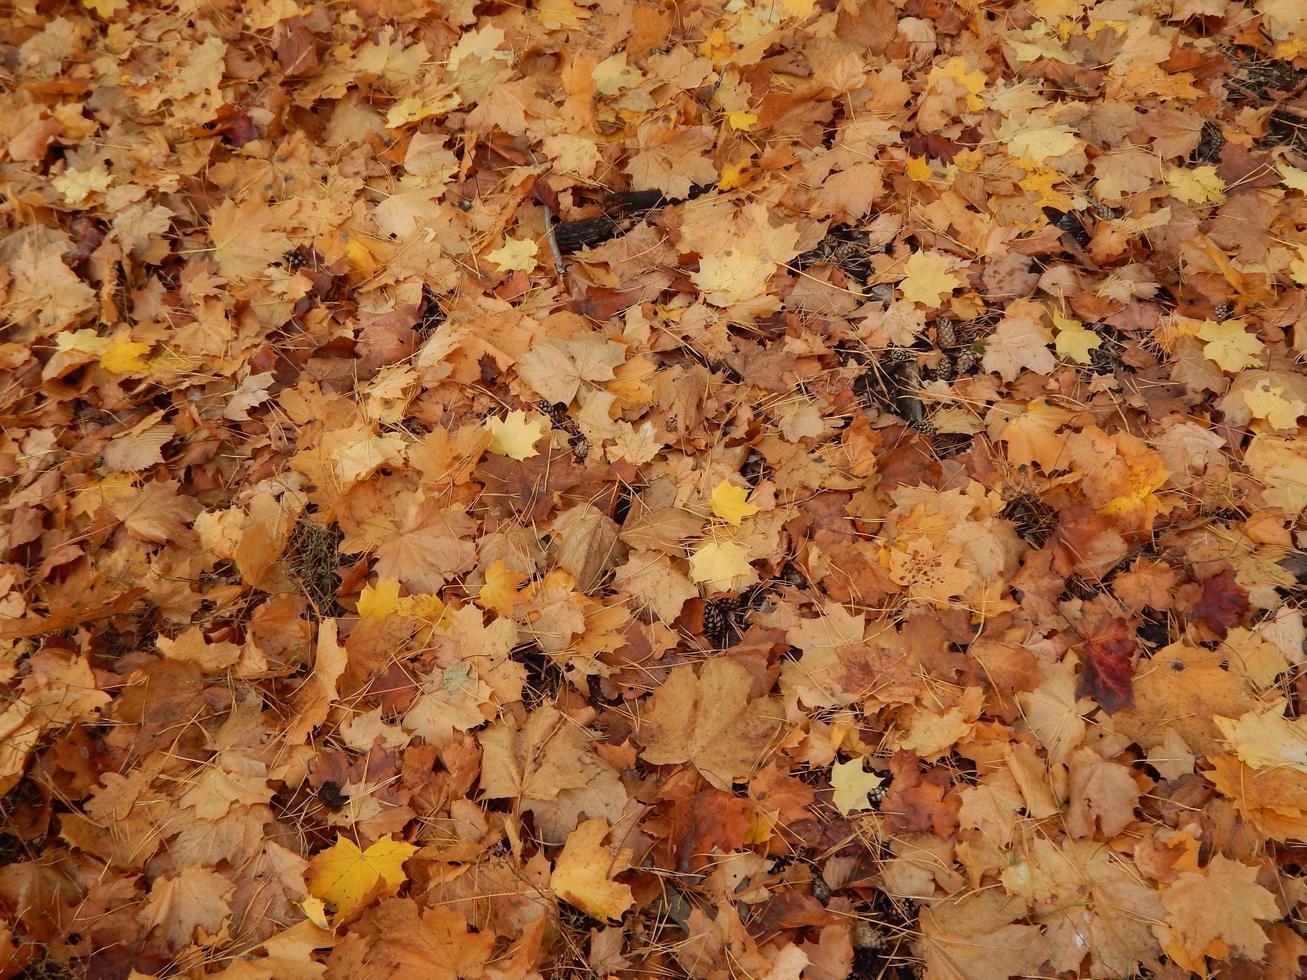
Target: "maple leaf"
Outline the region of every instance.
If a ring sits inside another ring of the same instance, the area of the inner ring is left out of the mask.
[[[1036,976],[1048,953],[1047,941],[1038,927],[1016,923],[1016,919],[1024,917],[1025,904],[1014,898],[990,891],[934,904],[924,910],[921,917],[921,937],[917,944],[918,953],[925,962],[928,976],[942,980],[1008,980],[1013,976]]]
[[[1272,429],[1286,430],[1295,428],[1299,417],[1307,413],[1307,402],[1291,397],[1286,397],[1284,386],[1273,386],[1269,380],[1261,379],[1254,388],[1243,391],[1243,399],[1252,416],[1266,421]]]
[[[693,553],[689,560],[692,580],[718,590],[729,590],[741,587],[757,580],[756,572],[749,563],[749,548],[737,541],[715,541],[704,544]]]
[[[397,578],[379,578],[375,584],[369,584],[362,589],[355,609],[361,617],[373,619],[382,619],[396,612],[399,607],[399,582]]]
[[[343,920],[360,910],[379,895],[397,890],[408,879],[402,864],[419,849],[407,842],[394,840],[387,835],[363,851],[349,838],[339,835],[336,843],[315,855],[310,861],[307,877],[307,887],[310,895],[334,906],[336,916]]]
[[[524,411],[516,410],[509,413],[504,419],[492,418],[487,419],[485,425],[490,434],[489,451],[508,456],[513,459],[522,460],[540,454],[534,447],[546,430],[545,419],[533,413],[529,416]]]
[[[85,201],[88,196],[106,191],[112,182],[112,176],[103,164],[98,164],[86,170],[68,170],[51,181],[52,186],[61,192],[67,205],[78,205]],[[107,19],[113,12],[101,10],[100,14]],[[111,4],[114,0],[102,0]]]
[[[604,819],[594,819],[581,824],[569,836],[550,877],[550,886],[555,895],[589,915],[599,919],[618,920],[633,903],[634,897],[629,887],[612,879],[629,868],[632,850],[624,848],[612,850],[600,844],[611,828]]]
[[[1161,901],[1166,913],[1165,924],[1154,925],[1154,931],[1166,952],[1185,968],[1197,973],[1203,973],[1203,958],[1226,959],[1232,952],[1259,959],[1269,939],[1257,920],[1276,921],[1280,915],[1274,896],[1256,881],[1257,869],[1217,854],[1202,872],[1184,872],[1161,894]]]
[[[716,306],[727,307],[756,298],[765,292],[768,280],[777,268],[774,262],[753,252],[732,247],[725,255],[706,256],[701,260],[699,270],[691,275],[691,279],[703,292],[705,301]]]
[[[238,205],[235,200],[227,198],[211,213],[209,233],[213,242],[219,273],[230,280],[256,278],[274,261],[291,247],[290,239],[278,228],[276,214],[260,200],[248,200]]]
[[[1051,317],[1058,330],[1055,341],[1055,349],[1058,354],[1081,364],[1092,364],[1092,351],[1101,348],[1102,338],[1096,333],[1087,329],[1078,321],[1067,319],[1054,312]]]
[[[456,908],[420,908],[412,900],[386,899],[352,925],[347,935],[337,940],[337,954],[360,977],[415,978],[426,980],[470,980],[486,976],[486,968],[494,953],[496,938],[494,929],[471,930],[466,914]]]
[[[1235,626],[1250,607],[1248,591],[1236,582],[1234,570],[1227,569],[1204,580],[1199,597],[1185,615],[1190,622],[1202,622],[1220,638],[1225,638],[1231,628]]]
[[[834,792],[832,801],[842,815],[847,816],[854,811],[871,808],[868,794],[881,786],[885,779],[873,773],[865,772],[862,758],[855,758],[846,762],[833,765],[830,778]]]
[[[928,307],[938,307],[946,296],[963,284],[963,279],[949,271],[954,262],[948,255],[935,252],[914,252],[904,265],[905,278],[898,284],[905,300]]]
[[[506,272],[518,270],[526,272],[532,271],[537,263],[538,244],[531,239],[517,239],[507,238],[503,246],[487,254],[486,258],[497,265],[501,271]]]
[[[106,370],[116,374],[140,373],[148,369],[148,365],[142,356],[150,350],[151,344],[133,342],[126,333],[112,339],[100,354],[99,359],[100,366]]]
[[[518,376],[552,404],[570,405],[583,383],[610,381],[615,377],[614,370],[625,361],[627,348],[624,344],[594,336],[582,336],[566,340],[549,338],[537,343],[517,360]]]
[[[1191,169],[1176,167],[1167,167],[1164,176],[1173,196],[1187,204],[1198,205],[1219,203],[1225,199],[1225,181],[1218,175],[1216,166],[1202,165]]]
[[[985,343],[982,365],[986,371],[996,372],[1006,381],[1013,381],[1024,367],[1041,375],[1050,373],[1057,363],[1047,345],[1054,340],[1040,319],[1044,311],[1033,304],[1017,301],[1010,305],[1003,318]]]
[[[320,980],[326,969],[312,958],[316,950],[329,948],[337,941],[325,925],[306,920],[295,924],[269,937],[259,944],[245,951],[243,958],[237,959],[222,971],[211,975],[222,980]]]
[[[1067,815],[1069,829],[1076,837],[1092,837],[1097,822],[1106,838],[1111,839],[1123,831],[1134,818],[1140,791],[1126,767],[1103,759],[1091,750],[1083,747],[1074,751],[1069,760],[1070,779],[1069,790],[1071,805]]]
[[[776,703],[766,698],[751,698],[752,677],[746,669],[727,657],[709,660],[697,675],[691,666],[674,667],[665,682],[657,688],[639,727],[639,737],[645,748],[642,754],[647,762],[657,765],[691,763],[716,789],[729,790],[734,780],[748,777],[760,763],[780,725],[783,715]]]
[[[1076,697],[1092,697],[1109,715],[1133,702],[1132,682],[1136,644],[1134,632],[1124,619],[1116,618],[1111,620],[1093,636],[1086,640],[1084,647],[1087,658],[1082,668],[1076,691]]]
[[[1232,319],[1221,322],[1206,320],[1198,328],[1198,337],[1206,342],[1203,349],[1204,356],[1215,363],[1225,371],[1235,373],[1260,364],[1265,346],[1255,335],[1248,333],[1242,320]]]
[[[233,882],[219,873],[208,868],[190,867],[171,877],[160,877],[154,881],[142,911],[148,929],[158,928],[169,949],[178,950],[191,943],[197,930],[215,935],[230,912],[228,901],[234,889]]]
[[[1284,717],[1284,701],[1278,701],[1263,708],[1248,712],[1236,719],[1215,716],[1214,721],[1239,759],[1254,770],[1283,767],[1307,773],[1307,719]]]
[[[485,572],[485,583],[478,592],[475,601],[483,608],[494,611],[503,616],[510,616],[514,608],[521,599],[518,589],[527,580],[527,576],[515,570],[500,558],[494,562]]]
[[[689,577],[675,567],[667,556],[653,551],[635,551],[630,554],[627,563],[614,569],[614,585],[633,596],[646,606],[663,622],[671,623],[679,616],[685,603],[698,595],[698,590]]]
[[[88,9],[93,11],[102,18],[107,20],[112,18],[117,12],[129,6],[129,0],[82,0],[82,4]]]
[[[759,507],[747,502],[748,490],[724,479],[714,489],[710,497],[710,505],[714,515],[732,525],[739,526],[744,518],[750,517],[759,512]]]

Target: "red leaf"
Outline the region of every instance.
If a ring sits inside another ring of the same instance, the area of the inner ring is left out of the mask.
[[[961,799],[955,794],[951,794],[951,783],[948,774],[941,769],[922,770],[918,756],[912,750],[900,750],[890,758],[892,778],[890,788],[881,802],[880,811],[886,818],[886,827],[891,833],[910,832],[931,832],[941,839],[946,839],[957,830]]]
[[[1242,615],[1250,609],[1248,592],[1235,581],[1234,572],[1228,569],[1204,581],[1198,601],[1188,610],[1187,619],[1192,622],[1202,622],[1220,638],[1225,638],[1230,628],[1238,624]]]
[[[1110,714],[1133,703],[1132,681],[1136,648],[1133,632],[1125,620],[1117,618],[1109,621],[1104,630],[1086,641],[1084,647],[1086,657],[1077,688],[1077,697],[1091,697]]]

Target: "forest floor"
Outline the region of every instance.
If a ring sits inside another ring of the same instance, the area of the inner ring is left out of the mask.
[[[307,980],[562,977],[808,978],[1298,978],[1307,970],[1307,697],[1302,513],[1307,502],[1307,7],[1298,0],[528,0],[20,1],[0,25],[0,978]]]

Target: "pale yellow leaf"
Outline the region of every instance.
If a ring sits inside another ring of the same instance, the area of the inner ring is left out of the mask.
[[[831,770],[831,784],[834,790],[833,803],[842,815],[848,817],[853,811],[873,808],[867,794],[883,785],[884,778],[873,773],[868,773],[864,771],[862,758],[856,758],[843,763],[835,763]]]
[[[489,451],[520,461],[538,455],[535,445],[546,432],[546,423],[543,417],[534,413],[528,414],[520,410],[509,412],[504,419],[492,418],[486,419],[485,426],[490,435]]]
[[[486,258],[497,265],[502,272],[517,271],[531,272],[536,266],[536,258],[539,248],[535,240],[506,238],[503,246],[487,254]]]

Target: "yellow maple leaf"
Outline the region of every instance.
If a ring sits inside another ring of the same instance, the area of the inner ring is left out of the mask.
[[[63,194],[65,203],[71,205],[81,204],[92,193],[101,193],[108,189],[113,178],[104,164],[97,164],[85,170],[69,169],[51,181],[52,186]]]
[[[503,616],[510,616],[515,605],[522,600],[518,587],[527,580],[527,576],[510,567],[507,563],[500,559],[494,562],[485,572],[485,583],[478,592],[475,601],[482,608],[496,612]]]
[[[401,615],[424,621],[428,626],[439,629],[447,627],[451,621],[451,611],[438,596],[431,594],[420,594],[402,597],[398,602],[398,611]]]
[[[1252,390],[1244,391],[1244,402],[1254,417],[1264,420],[1274,429],[1291,429],[1296,427],[1298,417],[1307,412],[1307,404],[1284,396],[1285,386],[1272,387],[1269,381],[1262,378]]]
[[[732,129],[739,131],[748,132],[758,123],[759,117],[754,113],[736,110],[727,114],[727,120]]]
[[[928,307],[936,307],[955,289],[963,284],[962,278],[950,272],[951,259],[947,255],[936,252],[915,252],[904,265],[905,277],[899,284],[905,300]]]
[[[726,254],[705,256],[700,262],[699,270],[689,277],[702,291],[707,302],[715,306],[726,307],[758,297],[766,291],[768,281],[775,270],[775,263],[758,254],[732,247]]]
[[[723,191],[729,190],[743,185],[754,172],[751,156],[745,156],[736,162],[725,164],[722,168],[718,184],[718,188]]]
[[[1301,191],[1307,193],[1307,171],[1301,170],[1285,164],[1280,164],[1276,168],[1283,182],[1289,189]]]
[[[611,880],[630,867],[632,849],[620,848],[615,853],[600,843],[610,830],[606,820],[598,818],[583,823],[569,834],[563,850],[556,862],[550,880],[550,887],[556,896],[591,916],[603,920],[617,920],[635,901],[630,887]]]
[[[403,841],[392,840],[388,834],[364,851],[346,837],[338,835],[337,843],[313,857],[309,864],[306,881],[309,895],[333,906],[337,917],[344,918],[363,908],[374,898],[382,894],[394,894],[407,879],[403,864],[418,848]]]
[[[324,904],[320,899],[309,897],[298,903],[309,921],[320,928],[328,928],[328,922]]]
[[[1218,175],[1216,166],[1206,165],[1193,168],[1168,167],[1165,173],[1165,179],[1171,190],[1172,196],[1188,204],[1197,205],[1212,203],[1219,203],[1225,199],[1225,181]]]
[[[1213,720],[1238,758],[1253,769],[1286,768],[1307,774],[1307,719],[1284,717],[1284,700],[1278,700],[1268,705],[1245,713],[1236,719],[1217,715],[1213,716]]]
[[[725,590],[749,584],[756,580],[756,573],[748,561],[749,549],[743,544],[733,541],[709,542],[699,548],[689,560],[692,581],[699,583],[705,583],[711,588]]]
[[[122,334],[110,341],[100,354],[99,361],[101,367],[113,373],[124,374],[142,372],[149,368],[143,357],[149,350],[152,344],[133,342],[128,334]]]
[[[842,815],[847,817],[852,811],[872,808],[867,794],[881,786],[884,781],[883,777],[863,771],[863,759],[857,758],[844,763],[837,763],[832,766],[831,775],[831,784],[834,790],[833,803]]]
[[[1307,245],[1296,245],[1298,256],[1290,261],[1290,273],[1295,282],[1300,285],[1307,286]]]
[[[538,245],[534,240],[506,238],[503,246],[487,254],[486,258],[497,265],[501,271],[505,272],[518,270],[528,272],[535,268]]]
[[[109,338],[99,336],[93,329],[84,328],[73,331],[67,331],[57,334],[55,338],[56,349],[61,353],[72,352],[93,356],[98,358],[110,344]]]
[[[743,518],[754,516],[759,510],[758,506],[747,502],[748,490],[733,484],[725,479],[719,483],[710,496],[710,505],[714,515],[732,525],[739,526]]]
[[[1069,194],[1056,189],[1055,185],[1069,182],[1069,178],[1059,170],[1043,167],[1028,158],[1016,158],[1012,162],[1028,170],[1027,176],[1018,182],[1022,188],[1039,196],[1035,203],[1039,207],[1049,206],[1063,212],[1075,210],[1076,202]]]
[[[110,19],[115,14],[129,5],[128,0],[82,0],[82,4],[85,8],[94,12],[104,19]]]
[[[973,111],[983,108],[984,100],[978,96],[985,86],[986,80],[984,73],[978,70],[968,71],[967,61],[961,57],[954,57],[933,67],[929,75],[928,86],[933,90],[938,91],[945,80],[954,82],[965,91],[968,108]]]
[[[399,603],[399,584],[396,578],[382,578],[374,585],[369,584],[361,591],[357,606],[357,612],[361,617],[378,619],[387,617],[397,611]]]
[[[915,182],[926,182],[932,180],[933,172],[928,159],[924,155],[920,157],[909,156],[905,169],[906,176]]]
[[[1247,332],[1242,319],[1232,319],[1221,322],[1206,320],[1200,326],[1197,337],[1206,342],[1203,355],[1227,372],[1236,373],[1259,364],[1264,345],[1256,336]]]
[[[1091,351],[1100,347],[1103,339],[1092,331],[1087,329],[1078,321],[1067,318],[1053,311],[1051,317],[1058,330],[1055,343],[1055,348],[1058,354],[1081,364],[1088,364],[1092,362]]]
[[[518,460],[523,460],[540,454],[534,447],[536,442],[543,436],[546,428],[544,418],[534,413],[528,414],[520,410],[515,410],[507,415],[504,419],[490,418],[485,421],[485,428],[490,434],[489,451]]]

